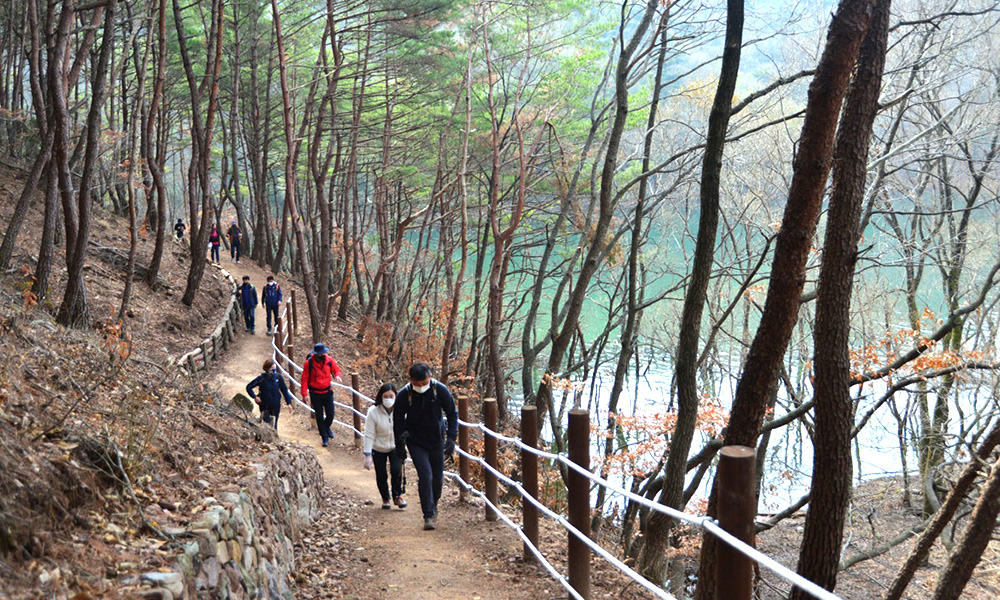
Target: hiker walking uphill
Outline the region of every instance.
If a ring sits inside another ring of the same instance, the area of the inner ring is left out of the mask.
[[[301,391],[303,402],[309,397],[313,409],[318,430],[322,440],[322,446],[327,447],[334,435],[331,428],[334,418],[333,394],[332,381],[342,382],[341,371],[335,360],[329,356],[327,347],[321,343],[317,343],[303,365],[301,384]]]
[[[291,410],[294,410],[292,402],[292,396],[285,383],[284,378],[277,374],[275,363],[269,358],[263,363],[263,373],[247,384],[246,390],[250,397],[255,400],[259,407],[262,419],[266,423],[272,423],[276,431],[278,427],[278,418],[280,414],[282,396]],[[254,393],[254,389],[259,389],[259,400]]]
[[[258,304],[258,298],[257,291],[251,283],[249,276],[244,275],[242,279],[242,285],[237,288],[237,293],[239,294],[240,306],[244,319],[246,331],[252,334],[255,334],[255,309]]]
[[[418,476],[418,489],[425,530],[436,530],[437,504],[442,494],[444,465],[444,456],[453,454],[458,431],[458,416],[455,401],[447,386],[431,378],[431,369],[426,363],[418,362],[409,367],[409,382],[397,394],[393,418],[396,450],[397,457],[404,460],[408,449]],[[447,419],[446,429],[442,415]]]
[[[391,383],[381,385],[374,399],[374,405],[368,409],[364,427],[363,465],[365,469],[375,469],[377,489],[382,497],[382,509],[390,509],[390,488],[388,479],[391,475],[391,498],[393,503],[401,509],[406,507],[407,503],[404,497],[403,461],[396,455],[393,425],[393,410],[397,388]],[[386,470],[387,462],[389,466],[389,476]]]
[[[174,226],[175,235],[178,240],[182,239],[186,229],[186,225],[184,223],[182,219],[178,218]]]
[[[215,263],[220,263],[219,252],[219,248],[221,244],[221,236],[217,228],[214,224],[209,236],[209,240],[211,256],[211,261]]]
[[[235,261],[238,265],[240,262],[240,257],[242,232],[236,220],[233,220],[227,231],[227,235],[230,245],[231,259]]]
[[[262,300],[265,307],[266,313],[267,334],[272,335],[274,331],[274,324],[276,324],[279,316],[281,303],[283,299],[281,288],[270,274],[268,275],[266,284],[262,294]],[[272,325],[272,315],[274,320]]]

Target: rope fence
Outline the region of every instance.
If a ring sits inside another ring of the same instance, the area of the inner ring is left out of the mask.
[[[721,598],[749,599],[752,592],[752,560],[819,600],[841,600],[838,596],[802,576],[751,546],[756,504],[744,500],[754,496],[753,449],[732,446],[724,448],[720,456],[720,519],[690,514],[668,507],[627,490],[589,470],[589,411],[570,410],[568,455],[548,452],[535,447],[533,430],[537,423],[535,407],[522,407],[522,438],[532,440],[530,444],[521,439],[504,435],[496,430],[496,400],[484,399],[485,423],[468,421],[468,397],[458,396],[460,473],[446,471],[445,476],[458,484],[463,496],[469,495],[484,500],[486,520],[499,520],[517,534],[523,542],[526,559],[533,559],[576,600],[587,600],[589,596],[589,575],[591,554],[600,557],[657,598],[671,600],[676,598],[641,575],[590,537],[590,502],[591,484],[603,486],[610,492],[675,520],[704,529],[722,541],[719,552],[727,559],[718,561],[717,590]],[[567,496],[570,503],[568,516],[556,513],[537,498],[537,463],[539,459],[566,466],[570,474]],[[563,576],[539,548],[537,518],[539,512],[568,531],[568,576]],[[301,387],[296,377],[303,368],[295,363],[286,325],[287,307],[281,312],[271,343],[273,361],[295,390]],[[361,400],[374,405],[374,400],[358,391],[358,374],[352,374],[352,386],[331,382],[335,387],[351,392],[353,406],[337,402],[333,404],[352,412],[353,423],[349,424],[335,419],[335,423],[353,431],[358,440],[362,437],[361,425],[366,417],[361,411]],[[498,470],[496,442],[513,445],[521,450],[523,482],[516,481]],[[517,492],[523,500],[522,524],[518,524],[501,510],[496,487],[497,481]],[[484,457],[469,454],[469,430],[478,430],[486,443]],[[476,463],[483,469],[486,491],[477,489],[469,481],[469,463]],[[745,498],[736,515],[723,498],[740,494]],[[736,473],[745,490],[726,490],[728,473]],[[293,291],[291,313],[294,331],[296,327],[295,297]],[[296,402],[311,411],[294,393]]]

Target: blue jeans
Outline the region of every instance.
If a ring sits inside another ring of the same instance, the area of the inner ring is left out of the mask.
[[[422,510],[424,518],[437,516],[436,505],[442,494],[443,482],[444,460],[443,447],[439,446],[430,449],[408,442],[408,449],[418,476],[418,491]]]
[[[211,247],[211,256],[213,262],[220,262],[219,256],[220,250],[220,246],[214,243]]]
[[[233,242],[230,247],[231,253],[231,258],[239,262],[240,257],[240,253],[241,247],[240,242]]]
[[[322,439],[325,442],[334,437],[331,428],[334,418],[333,391],[323,392],[315,392],[310,390],[309,394],[312,406],[315,412],[315,420]]]
[[[255,307],[242,307],[242,310],[246,328],[247,329],[252,332],[255,328]]]
[[[384,453],[373,449],[372,454],[377,487],[384,503],[390,502],[390,490],[388,478],[391,476],[391,490],[393,499],[402,495],[402,460],[396,457],[395,452]],[[389,475],[387,475],[386,467],[387,460],[389,465]]]

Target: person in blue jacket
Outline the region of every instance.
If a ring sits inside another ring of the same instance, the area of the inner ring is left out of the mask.
[[[275,363],[271,359],[267,359],[263,364],[263,373],[257,377],[246,386],[246,390],[249,396],[255,400],[259,406],[262,418],[265,423],[271,423],[277,431],[282,396],[288,405],[290,410],[294,410],[292,402],[292,397],[283,378],[276,371]],[[254,389],[259,389],[260,398],[258,399]]]
[[[436,530],[437,505],[442,493],[444,465],[444,456],[453,454],[458,431],[458,416],[455,401],[447,386],[431,378],[430,366],[422,362],[416,362],[409,368],[409,382],[397,393],[394,411],[393,424],[397,457],[404,460],[408,449],[418,476],[418,492],[424,519],[424,530]]]
[[[278,285],[273,276],[268,275],[266,284],[262,293],[262,298],[266,311],[267,327],[268,329],[267,334],[272,335],[280,313],[280,306],[283,299],[280,285]],[[274,320],[272,325],[272,315]]]
[[[255,309],[258,304],[258,297],[256,289],[250,282],[249,276],[244,275],[242,278],[242,285],[237,288],[239,296],[241,310],[244,318],[246,331],[252,334],[255,334]]]

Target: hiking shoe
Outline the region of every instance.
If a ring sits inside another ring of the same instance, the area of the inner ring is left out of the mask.
[[[401,497],[403,496],[397,496],[393,500],[396,506],[401,509],[406,508],[407,504],[406,500]]]
[[[387,510],[391,509],[391,504],[387,500],[382,502],[382,508],[383,510]]]
[[[436,530],[436,517],[425,517],[424,521],[423,530]]]
[[[324,439],[323,439],[322,443],[322,447],[328,447],[329,443],[328,440]]]

